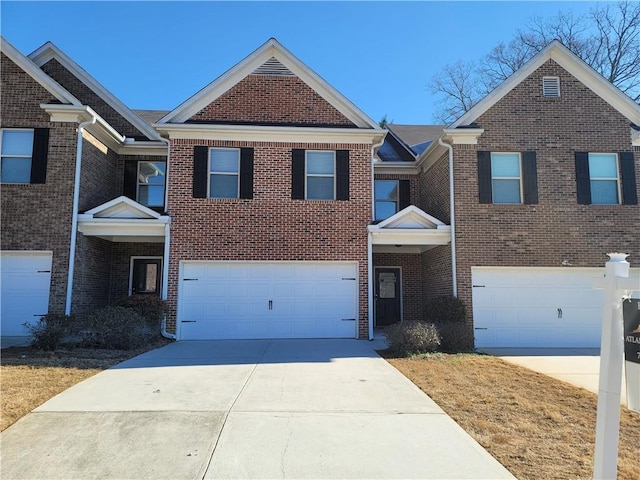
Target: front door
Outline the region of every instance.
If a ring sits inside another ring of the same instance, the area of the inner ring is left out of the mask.
[[[132,271],[131,290],[131,294],[151,294],[160,295],[161,277],[161,259],[139,258],[134,258]]]
[[[375,327],[384,327],[401,321],[401,300],[400,277],[400,268],[384,267],[384,268],[375,268]]]

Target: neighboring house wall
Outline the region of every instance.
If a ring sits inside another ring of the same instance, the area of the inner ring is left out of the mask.
[[[124,118],[104,100],[90,89],[55,59],[53,59],[42,65],[41,69],[55,80],[78,99],[85,105],[89,105],[94,110],[121,134],[131,138],[136,137],[145,137],[133,125]]]
[[[550,59],[476,120],[477,127],[485,130],[475,146],[456,145],[454,156],[458,287],[459,295],[471,311],[471,266],[494,266],[559,267],[563,259],[567,259],[576,267],[601,267],[607,259],[606,252],[629,252],[632,264],[640,259],[640,243],[637,238],[640,213],[639,205],[578,205],[577,198],[574,151],[611,153],[632,150],[629,121]],[[477,151],[510,152],[536,151],[539,204],[521,205],[480,204],[478,197]],[[543,76],[560,76],[561,98],[544,98],[541,93]],[[635,153],[636,178],[640,179],[640,157]]]
[[[421,321],[423,318],[423,306],[422,288],[423,278],[420,254],[394,254],[378,253],[373,255],[373,265],[376,267],[382,267],[386,266],[395,267],[401,267],[401,276],[402,282],[401,286],[402,306],[402,321]]]
[[[180,260],[245,260],[320,261],[324,260],[357,261],[359,266],[359,335],[362,339],[368,335],[367,282],[367,226],[371,219],[371,145],[353,144],[307,144],[189,140],[172,140],[168,212],[172,219],[171,232],[168,300],[172,309],[169,324],[170,330],[175,330],[175,311],[177,299],[178,269]],[[194,146],[254,147],[253,199],[202,199],[192,197]],[[294,148],[341,150],[349,150],[350,182],[350,201],[312,201],[291,199],[291,176],[292,152]]]
[[[112,244],[111,252],[110,267],[110,284],[108,289],[109,299],[109,303],[117,302],[128,295],[130,276],[131,257],[135,256],[152,257],[162,257],[164,252],[164,243],[147,243],[129,242],[127,243],[117,242]]]
[[[197,122],[282,125],[329,126],[354,127],[353,123],[346,118],[300,79],[294,76],[250,75],[193,116],[189,121]]]
[[[100,142],[88,132],[83,132],[83,144],[81,177],[79,201],[79,211],[82,212],[93,208],[113,199],[122,193],[115,187],[121,183],[118,178],[118,155]]]
[[[77,138],[75,123],[50,123],[48,114],[38,106],[42,103],[54,102],[53,96],[4,55],[2,55],[0,76],[1,104],[0,115],[3,128],[49,128],[49,147],[46,180],[45,184],[2,185],[0,192],[2,214],[1,219],[1,249],[6,250],[41,250],[53,251],[53,257],[49,311],[55,313],[64,313],[68,265],[76,146]]]

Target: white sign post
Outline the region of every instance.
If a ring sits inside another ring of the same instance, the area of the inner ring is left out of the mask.
[[[620,253],[609,253],[610,260],[605,263],[605,279],[599,279],[594,283],[594,288],[604,288],[605,292],[604,299],[600,362],[599,385],[596,428],[596,435],[593,480],[611,480],[617,477],[617,469],[622,372],[624,357],[624,332],[622,308],[622,300],[626,290],[633,290],[629,276],[630,264],[625,260],[628,255]]]

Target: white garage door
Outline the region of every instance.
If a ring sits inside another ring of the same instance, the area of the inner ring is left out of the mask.
[[[181,262],[179,301],[178,334],[180,339],[320,338],[355,338],[357,334],[357,310],[358,300],[357,264],[342,262],[186,262]]]
[[[603,291],[592,288],[594,278],[603,276],[604,268],[583,269],[579,268],[503,268],[473,267],[472,272],[473,294],[473,312],[476,347],[565,347],[598,348],[600,344]]]
[[[5,336],[23,336],[28,334],[23,327],[23,323],[37,321],[40,317],[48,312],[49,296],[51,278],[52,252],[12,252],[6,251],[0,253],[0,289],[1,333]]]

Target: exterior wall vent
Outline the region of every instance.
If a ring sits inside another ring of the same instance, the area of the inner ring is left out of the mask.
[[[294,76],[294,73],[292,72],[275,58],[276,57],[272,57],[251,73],[254,75],[273,75],[290,76]]]
[[[543,86],[543,97],[560,97],[560,77],[543,77],[542,88]]]

